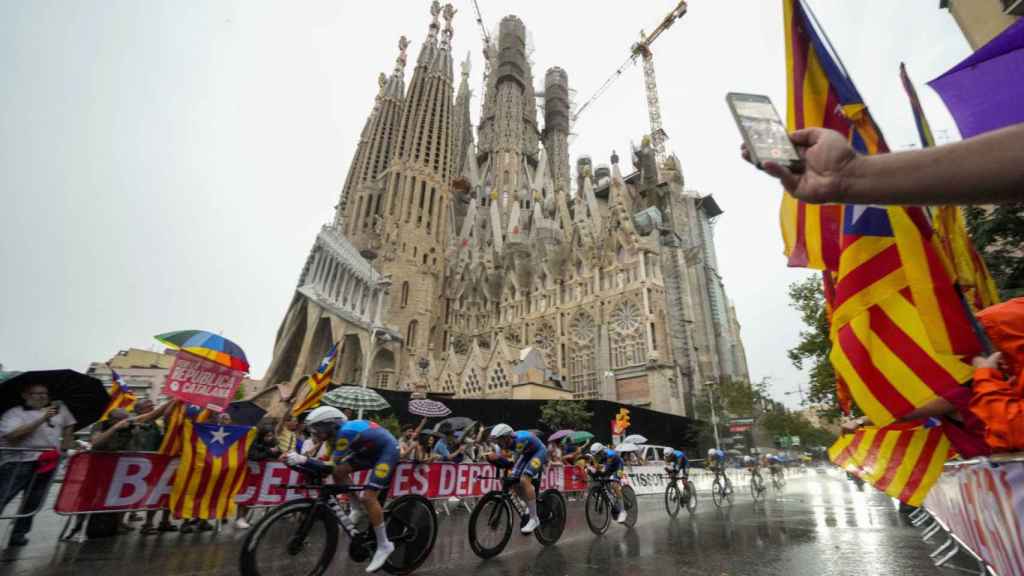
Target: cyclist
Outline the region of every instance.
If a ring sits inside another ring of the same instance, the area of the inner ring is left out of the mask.
[[[766,459],[769,470],[772,477],[777,477],[781,476],[782,472],[782,459],[778,455],[774,454],[769,454]]]
[[[724,472],[725,452],[719,449],[714,448],[710,448],[707,453],[707,461],[706,466],[708,469],[717,472]]]
[[[688,460],[685,451],[679,450],[675,450],[671,448],[665,448],[663,452],[663,457],[666,463],[666,472],[684,479],[688,477]]]
[[[399,456],[398,442],[388,431],[377,424],[366,420],[348,420],[340,410],[327,406],[321,406],[310,413],[306,423],[318,438],[333,444],[332,461],[324,462],[292,452],[282,457],[289,465],[321,475],[332,474],[336,482],[345,484],[352,471],[373,470],[359,496],[359,502],[364,509],[376,536],[376,551],[365,572],[371,573],[381,568],[395,548],[387,536],[382,507],[379,498],[381,493],[386,494]]]
[[[494,426],[489,437],[498,444],[499,448],[514,452],[517,458],[512,466],[510,481],[518,481],[516,488],[518,495],[528,503],[529,519],[522,525],[521,533],[525,535],[533,533],[540,523],[537,510],[536,492],[533,483],[533,478],[539,481],[544,466],[547,460],[547,451],[542,441],[530,432],[525,430],[515,431],[507,424],[502,423]],[[503,459],[500,454],[491,454],[487,459],[499,466]]]
[[[600,470],[594,472],[599,476],[609,479],[611,488],[616,497],[612,511],[618,524],[625,523],[627,519],[627,514],[622,504],[622,495],[621,480],[623,476],[624,461],[618,453],[600,443],[596,442],[590,446],[590,453],[594,460],[595,466],[601,466]]]

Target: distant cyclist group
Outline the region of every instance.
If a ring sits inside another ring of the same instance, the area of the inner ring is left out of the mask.
[[[384,504],[399,458],[399,445],[392,433],[369,420],[350,420],[337,408],[322,406],[311,412],[305,422],[316,439],[334,447],[330,459],[322,460],[291,452],[281,457],[288,466],[303,473],[306,483],[285,488],[305,491],[313,496],[288,502],[270,511],[248,532],[241,549],[240,570],[244,576],[290,573],[316,575],[325,573],[335,555],[341,530],[349,536],[349,557],[356,562],[367,562],[367,574],[382,569],[393,574],[407,574],[421,565],[430,554],[438,533],[438,520],[431,502],[419,495],[405,495]],[[567,499],[555,487],[540,491],[541,480],[549,455],[544,443],[532,432],[497,423],[488,434],[493,449],[484,458],[494,466],[502,488],[483,495],[473,507],[469,521],[469,543],[475,554],[486,559],[501,553],[510,540],[516,515],[520,521],[520,534],[533,534],[542,545],[555,544],[565,530]],[[587,524],[596,535],[606,532],[612,520],[629,528],[636,524],[638,513],[636,494],[624,480],[626,464],[619,452],[596,441],[587,448],[576,446],[572,455],[592,480],[584,501]],[[662,453],[669,481],[665,494],[666,511],[674,517],[682,506],[693,512],[697,502],[696,489],[689,478],[689,463],[685,451],[667,448]],[[726,453],[711,448],[704,466],[715,473],[711,493],[716,506],[732,501],[732,484],[725,472]],[[764,493],[759,461],[748,462],[755,501]],[[766,458],[774,482],[783,482],[778,458]],[[349,482],[352,472],[368,471],[365,482],[358,485]]]

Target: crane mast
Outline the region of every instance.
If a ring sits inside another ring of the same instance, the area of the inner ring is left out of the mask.
[[[665,147],[665,141],[667,137],[662,125],[661,111],[651,46],[655,40],[685,14],[687,10],[687,4],[685,0],[679,0],[677,5],[661,22],[649,36],[641,32],[641,40],[633,46],[631,51],[633,59],[641,58],[643,62],[644,81],[650,126],[652,145],[659,160],[664,159],[666,154]]]

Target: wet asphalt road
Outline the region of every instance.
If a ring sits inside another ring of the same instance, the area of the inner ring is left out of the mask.
[[[902,576],[937,573],[927,555],[933,548],[920,540],[920,530],[909,527],[897,513],[890,498],[867,487],[863,493],[837,474],[792,477],[783,494],[769,493],[766,503],[755,505],[739,483],[735,503],[729,510],[718,511],[705,491],[692,518],[684,509],[675,520],[667,516],[660,496],[642,497],[638,524],[632,531],[614,524],[604,536],[596,537],[587,529],[581,502],[570,503],[566,531],[557,546],[542,548],[534,538],[515,535],[506,550],[494,560],[482,561],[472,554],[466,538],[467,512],[440,513],[440,533],[430,559],[415,574],[590,576],[649,574],[676,575],[867,575],[898,574]],[[165,535],[144,538],[135,533],[115,538],[78,543],[56,543],[62,520],[49,513],[39,518],[28,547],[4,552],[0,575],[50,576],[80,574],[120,576],[236,575],[241,532],[228,525],[218,534]],[[363,568],[346,561],[343,545],[328,574],[363,574]]]

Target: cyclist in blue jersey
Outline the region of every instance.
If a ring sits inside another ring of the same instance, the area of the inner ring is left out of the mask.
[[[542,441],[530,432],[525,430],[515,431],[508,425],[502,423],[494,426],[491,431],[490,438],[497,443],[500,448],[514,452],[516,456],[515,462],[512,466],[510,480],[518,480],[516,487],[517,492],[521,498],[527,502],[530,518],[522,525],[521,534],[530,534],[540,525],[537,510],[536,492],[533,483],[533,478],[539,481],[547,458],[547,451]],[[488,459],[497,464],[501,457],[497,455]]]
[[[366,570],[369,574],[381,568],[395,548],[387,536],[382,508],[379,497],[382,492],[386,494],[399,457],[398,442],[388,431],[377,424],[366,420],[356,420],[348,421],[340,411],[333,407],[321,406],[313,411],[305,422],[320,439],[333,445],[332,462],[323,462],[292,452],[282,457],[289,465],[305,469],[317,474],[332,474],[336,482],[346,484],[350,474],[355,471],[372,470],[363,489],[360,493],[359,500],[375,533],[377,545],[374,555]]]
[[[616,497],[612,511],[618,524],[625,523],[628,517],[627,513],[622,505],[622,494],[621,481],[624,474],[624,461],[619,453],[599,443],[595,442],[590,448],[590,453],[594,460],[597,475],[609,479],[611,488]]]
[[[667,466],[666,471],[672,474],[680,474],[680,477],[685,478],[688,476],[688,460],[685,451],[679,450],[675,450],[671,448],[664,448],[663,455]]]
[[[707,458],[706,467],[710,470],[719,470],[724,472],[724,467],[726,455],[724,451],[714,448],[710,448],[707,453]]]

